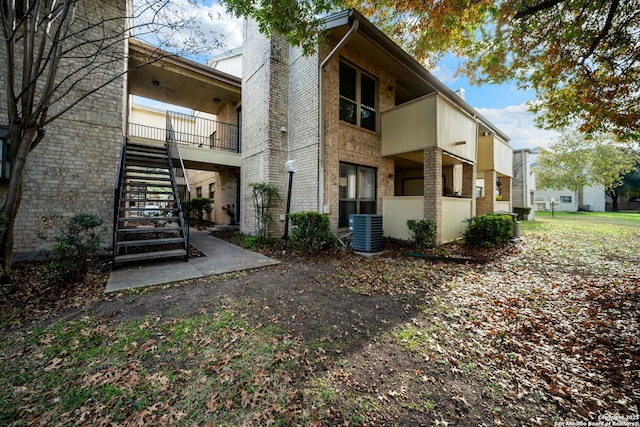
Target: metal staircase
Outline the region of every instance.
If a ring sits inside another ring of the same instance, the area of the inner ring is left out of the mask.
[[[114,211],[113,260],[115,265],[128,262],[181,257],[188,260],[188,228],[183,213],[172,160],[166,147],[134,143],[124,140],[115,192],[116,203]]]

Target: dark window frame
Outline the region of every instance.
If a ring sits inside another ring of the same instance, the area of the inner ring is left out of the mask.
[[[377,113],[378,93],[377,95],[378,82],[377,78],[345,60],[341,59],[339,67],[339,116],[340,120],[373,132],[377,131]],[[347,84],[346,79],[352,80],[351,84]],[[364,89],[369,87],[369,91]]]
[[[359,214],[363,213],[370,214],[377,214],[378,193],[377,182],[377,176],[378,170],[374,167],[346,162],[339,162],[339,184],[338,195],[339,197],[338,228],[348,227],[348,217],[350,213]],[[341,181],[344,177],[346,180],[344,188],[349,192],[349,183],[348,176],[343,176],[342,172],[343,166],[346,168],[355,168],[355,197],[342,197],[341,186]],[[361,178],[364,173],[372,173],[373,177],[371,184],[373,185],[373,198],[369,198],[362,194],[362,185]]]

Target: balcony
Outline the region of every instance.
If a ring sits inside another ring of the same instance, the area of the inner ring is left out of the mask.
[[[179,146],[186,168],[209,170],[218,170],[220,166],[240,167],[241,155],[241,145],[240,130],[238,126],[203,117],[168,111],[162,119],[151,115],[144,117],[145,124],[130,122],[128,126],[128,133],[127,137],[131,140],[153,145],[163,145],[170,139],[175,141]]]
[[[493,170],[500,176],[512,177],[513,173],[513,148],[496,135],[492,134],[489,135],[484,135],[478,138],[478,160],[477,167],[479,172]]]
[[[129,137],[148,140],[165,142],[170,135],[180,146],[186,146],[237,153],[241,153],[239,126],[201,117],[168,111],[166,115],[166,126],[161,127],[137,123],[129,123]]]
[[[436,147],[442,148],[446,152],[466,161],[476,162],[477,125],[475,121],[442,96],[436,94],[425,96],[398,106],[381,114],[381,155],[386,156],[400,155],[423,150],[424,148]]]

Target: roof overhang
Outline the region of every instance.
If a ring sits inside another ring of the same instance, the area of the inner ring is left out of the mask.
[[[417,61],[407,53],[361,14],[355,10],[351,9],[330,16],[325,18],[328,41],[333,42],[341,39],[351,27],[354,20],[360,21],[358,31],[349,39],[348,43],[351,48],[358,52],[366,52],[367,57],[386,70],[396,78],[396,106],[431,93],[438,93],[450,101],[476,120],[480,126],[480,132],[492,132],[508,142],[510,138],[434,76]]]
[[[238,104],[241,99],[241,79],[144,43],[137,39],[129,38],[129,46],[128,65],[129,69],[128,78],[128,93],[212,114],[218,114],[222,107],[228,104]]]

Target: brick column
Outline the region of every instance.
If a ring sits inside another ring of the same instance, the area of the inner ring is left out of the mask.
[[[484,177],[485,187],[484,196],[478,199],[476,209],[476,215],[480,215],[492,212],[495,210],[496,186],[496,170],[490,170],[488,171],[484,171]]]
[[[424,218],[436,221],[436,236],[435,240],[437,245],[442,244],[442,149],[435,147],[424,149],[424,162],[423,166],[424,170]]]
[[[462,192],[461,194],[463,198],[471,198],[472,202],[471,213],[475,216],[476,208],[476,199],[475,195],[476,177],[476,169],[475,164],[463,163],[462,186]]]
[[[512,180],[510,177],[504,176],[502,178],[502,200],[505,201],[509,201],[510,203],[510,212],[512,209],[513,205],[511,202]]]
[[[280,130],[288,125],[289,80],[288,67],[289,45],[283,36],[264,37],[254,21],[248,21],[245,27],[243,62],[243,72],[246,76],[242,83],[242,149],[241,172],[241,232],[249,234],[256,233],[256,221],[252,195],[252,191],[247,185],[253,182],[264,182],[274,185],[279,189],[280,199],[271,210],[272,222],[268,225],[267,234],[271,236],[281,235],[284,228],[284,221],[279,220],[284,211],[289,176],[283,168],[287,159],[288,140],[287,133]]]

